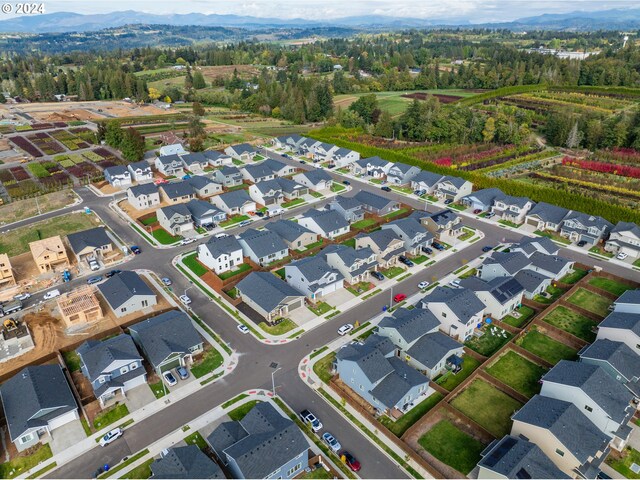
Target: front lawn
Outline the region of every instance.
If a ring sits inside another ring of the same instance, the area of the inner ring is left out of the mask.
[[[437,384],[446,389],[451,391],[459,385],[475,371],[480,366],[480,362],[470,355],[464,354],[463,357],[463,365],[461,370],[456,374],[450,371],[445,373],[435,380]]]
[[[246,415],[260,400],[252,400],[230,411],[227,415],[234,421],[239,421],[243,419]]]
[[[471,277],[476,276],[477,272],[477,269],[475,268],[471,268],[459,276],[460,279],[463,279]]]
[[[597,323],[578,313],[563,306],[558,306],[546,316],[542,319],[548,323],[589,342],[593,342],[596,336],[593,330]]]
[[[369,218],[363,218],[365,219],[355,222],[350,226],[354,229],[364,229],[377,223],[375,219]]]
[[[498,223],[502,225],[508,226],[514,228],[518,228],[519,226],[519,225],[513,222],[506,220],[499,220]]]
[[[351,248],[354,248],[355,250],[355,242],[356,242],[355,238],[351,238],[341,243],[341,244]]]
[[[571,241],[566,238],[563,237],[559,234],[555,232],[552,232],[536,230],[534,234],[542,236],[549,238],[554,241],[561,243],[565,245],[570,245]]]
[[[181,239],[181,237],[172,235],[162,228],[159,228],[152,231],[152,235],[154,239],[155,239],[161,244],[165,245],[169,245],[175,243]]]
[[[218,275],[221,280],[224,280],[239,274],[246,271],[251,270],[251,266],[248,264],[243,263],[235,270],[222,273]]]
[[[485,447],[482,443],[467,434],[456,427],[448,420],[441,420],[423,436],[419,440],[419,444],[428,452],[436,458],[446,464],[465,475],[472,471],[481,458],[480,455]]]
[[[124,404],[119,404],[112,408],[99,414],[94,418],[93,425],[96,430],[99,430],[115,422],[128,415],[129,413],[127,406]]]
[[[389,214],[384,215],[385,218],[393,218],[401,215],[409,211],[408,210],[407,208],[402,208],[397,210],[387,213]]]
[[[157,382],[149,385],[150,388],[157,399],[161,398],[166,394],[164,382],[161,380]]]
[[[196,276],[200,277],[207,273],[208,269],[197,260],[197,253],[193,253],[182,258],[183,264],[193,272]]]
[[[589,284],[606,291],[619,296],[628,290],[632,289],[632,287],[614,280],[602,277],[593,277],[588,282]]]
[[[321,316],[333,309],[334,308],[325,302],[319,302],[313,306],[309,305],[306,307],[317,316]]]
[[[540,387],[539,381],[542,375],[548,370],[526,359],[513,351],[509,351],[503,355],[499,359],[486,369],[489,374],[526,396],[531,397],[540,391]]]
[[[343,191],[347,188],[344,186],[334,182],[331,187],[331,191],[335,193],[338,193]]]
[[[521,315],[517,318],[512,314],[505,317],[501,320],[505,323],[518,328],[527,322],[528,319],[532,317],[536,312],[531,308],[524,305],[515,311]]]
[[[619,459],[615,458],[611,455],[607,458],[606,463],[623,476],[628,479],[640,479],[640,474],[633,472],[630,467],[634,464],[640,465],[640,452],[628,446],[623,452],[623,457]]]
[[[224,228],[230,226],[237,224],[241,222],[250,218],[248,215],[238,215],[231,217],[226,220],[222,222],[220,222],[219,226]]]
[[[605,317],[609,312],[608,308],[613,302],[606,298],[596,294],[583,288],[578,288],[567,300],[567,301],[596,314]]]
[[[419,255],[421,256],[413,257],[412,260],[414,263],[419,265],[429,260],[429,257],[425,255]]]
[[[194,445],[198,446],[199,449],[203,450],[207,448],[207,444],[205,440],[202,436],[198,431],[197,431],[193,433],[184,438],[185,443],[188,445]]]
[[[319,192],[315,191],[310,191],[309,193],[312,197],[317,198],[324,198],[324,195]]]
[[[587,270],[576,268],[574,268],[573,272],[569,273],[560,279],[560,282],[568,284],[574,284],[588,274]]]
[[[409,428],[419,420],[429,411],[439,403],[444,397],[441,393],[435,392],[420,403],[412,408],[410,411],[401,416],[398,420],[394,421],[389,416],[382,416],[379,421],[395,435],[400,438],[406,431]]]
[[[282,335],[298,327],[292,320],[288,319],[284,319],[276,325],[270,325],[265,322],[260,322],[259,325],[262,330],[269,334],[276,336]]]
[[[373,284],[369,282],[365,281],[353,285],[349,287],[347,287],[347,290],[351,293],[356,296],[358,296],[374,287],[373,286]]]
[[[6,479],[9,478],[14,478],[22,473],[35,467],[40,463],[52,457],[52,452],[49,444],[34,446],[35,451],[29,455],[25,452],[8,462],[0,464],[0,478]]]
[[[306,203],[304,199],[298,198],[288,202],[284,202],[281,206],[288,209],[293,208],[302,204]]]
[[[517,340],[517,344],[521,347],[527,350],[541,358],[553,364],[558,363],[561,359],[573,360],[578,352],[574,349],[533,329],[523,337]]]
[[[395,277],[405,272],[403,268],[396,266],[394,266],[387,269],[379,269],[379,270],[385,277],[390,279]]]
[[[200,378],[205,375],[213,371],[221,365],[222,365],[223,361],[222,355],[214,348],[210,348],[203,353],[194,363],[191,367],[191,372],[196,378]]]
[[[333,364],[336,358],[336,352],[331,352],[316,362],[313,367],[314,372],[317,374],[324,383],[328,383],[333,376],[332,369]]]
[[[155,459],[151,458],[138,466],[134,468],[119,478],[123,479],[138,480],[150,478],[152,473],[150,467]]]
[[[490,326],[486,326],[482,329],[483,335],[479,337],[474,335],[471,339],[464,343],[465,345],[483,356],[489,357],[498,350],[511,339],[514,335],[498,327]]]
[[[497,389],[485,381],[476,379],[467,386],[450,404],[486,429],[498,438],[508,434],[511,428],[511,415],[517,410],[522,407],[523,404]]]

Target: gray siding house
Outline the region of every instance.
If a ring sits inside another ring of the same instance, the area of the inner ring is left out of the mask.
[[[228,188],[240,185],[243,183],[243,179],[242,172],[238,168],[230,166],[223,166],[222,168],[218,169],[213,172],[213,179],[217,182]]]
[[[328,208],[339,213],[344,219],[350,223],[357,222],[364,219],[365,212],[362,203],[353,197],[336,196],[332,202],[328,204]]]
[[[562,207],[544,202],[538,202],[525,216],[525,224],[533,227],[537,230],[544,231],[559,231],[563,221],[567,217],[571,211]]]
[[[194,199],[184,204],[191,214],[191,218],[197,227],[201,227],[207,225],[215,225],[226,220],[227,215],[219,209],[210,203],[203,200]]]
[[[164,207],[157,210],[157,220],[161,227],[169,233],[173,235],[183,235],[192,233],[194,231],[194,227],[190,210],[186,204],[177,204]]]
[[[304,250],[310,245],[317,243],[320,239],[318,233],[314,232],[294,221],[282,219],[284,220],[277,220],[266,224],[264,228],[278,235],[287,244],[290,249],[299,250]]]
[[[344,277],[337,269],[333,269],[319,256],[311,256],[293,262],[285,266],[285,277],[288,284],[289,284],[305,295],[311,302],[316,302],[324,297],[341,289],[344,287]]]
[[[330,210],[326,210],[308,209],[299,219],[299,224],[325,238],[334,239],[350,232],[350,225],[338,212]]]
[[[98,289],[116,316],[120,318],[156,305],[157,299],[155,294],[136,272],[130,271],[124,271],[111,277],[102,283],[98,284]]]
[[[399,203],[395,201],[364,190],[361,190],[352,197],[362,204],[362,208],[368,212],[383,216],[399,209]]]
[[[290,312],[304,305],[304,295],[303,295],[278,277],[269,272],[252,272],[238,283],[236,287],[243,301],[254,310],[269,322],[289,316]]]
[[[120,188],[128,186],[132,184],[131,174],[127,168],[127,167],[119,165],[114,166],[106,168],[104,171],[105,180],[109,182],[111,186]]]
[[[408,185],[421,171],[420,167],[413,166],[399,162],[392,165],[388,171],[387,176],[388,182],[393,183],[399,185]]]
[[[192,187],[196,195],[201,198],[207,198],[217,194],[221,193],[223,189],[221,184],[215,182],[207,176],[201,175],[194,175],[184,181]]]
[[[419,221],[413,218],[405,218],[390,222],[382,226],[382,230],[389,229],[396,233],[404,242],[404,247],[405,251],[411,254],[416,255],[420,254],[421,249],[432,244],[434,238],[433,234],[424,228]]]
[[[569,239],[573,242],[577,242],[584,241],[588,244],[596,245],[605,238],[613,227],[613,225],[602,217],[585,214],[580,212],[573,211],[563,220],[560,231],[560,235]]]
[[[267,265],[287,257],[289,250],[287,245],[277,234],[267,230],[257,230],[249,228],[238,236],[238,240],[243,250],[244,255],[250,258],[256,263],[262,266]]]
[[[161,204],[159,190],[157,186],[151,183],[150,183],[130,187],[127,191],[127,198],[130,204],[137,210],[144,210]]]
[[[626,386],[636,398],[640,398],[640,356],[632,350],[629,346],[622,342],[618,342],[605,339],[600,339],[589,345],[579,352],[581,362],[597,365],[600,367],[612,378]]]
[[[378,264],[375,252],[370,248],[362,248],[357,250],[345,245],[329,245],[321,251],[328,265],[341,273],[349,284],[354,285],[369,280],[370,271],[377,269]]]
[[[604,247],[606,251],[616,254],[624,253],[628,255],[630,258],[635,259],[640,257],[640,228],[637,224],[628,222],[619,222],[611,231],[609,238],[606,242]]]
[[[226,479],[223,470],[197,446],[192,444],[186,446],[169,448],[163,451],[160,459],[154,460],[150,467],[152,474],[151,478],[156,479],[173,479],[177,480],[200,479]]]
[[[501,190],[497,188],[489,188],[487,189],[482,189],[474,192],[461,198],[460,203],[469,207],[474,211],[479,210],[484,212],[489,211],[493,206],[496,200],[505,196]]]

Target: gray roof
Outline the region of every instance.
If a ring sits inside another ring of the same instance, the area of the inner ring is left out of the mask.
[[[602,432],[572,403],[540,395],[534,395],[517,413],[513,415],[512,419],[536,426],[550,431],[580,462],[585,463],[599,451],[603,451],[607,448],[610,438]]]
[[[192,212],[185,204],[178,204],[168,205],[160,208],[159,210],[163,211],[164,215],[170,220],[174,215],[178,215],[188,217],[190,217]]]
[[[391,243],[400,239],[397,233],[390,229],[379,229],[381,230],[376,230],[369,233],[362,233],[358,234],[356,238],[369,238],[376,245],[382,250],[386,249]],[[405,250],[403,246],[401,249],[397,249],[401,253]],[[395,254],[395,250],[393,253]]]
[[[446,176],[441,179],[441,182],[447,181],[453,185],[457,188],[459,188],[463,186],[466,182],[466,180],[460,177],[450,176]]]
[[[486,205],[493,205],[495,201],[504,197],[505,195],[500,189],[496,188],[488,188],[484,189],[478,190],[464,197],[463,196],[463,200],[469,200],[474,199]]]
[[[440,322],[430,310],[417,308],[412,310],[408,310],[401,308],[396,311],[392,316],[388,316],[382,319],[379,324],[379,328],[392,328],[397,330],[399,335],[408,343],[410,343],[440,326]]]
[[[351,210],[362,209],[362,203],[353,197],[338,196],[334,198],[333,203],[338,204],[343,209],[347,211]]]
[[[225,176],[241,176],[242,172],[236,167],[232,166],[222,166],[218,171]]]
[[[234,459],[244,478],[265,478],[293,459],[303,454],[309,447],[308,442],[296,424],[289,419],[284,417],[268,402],[257,403],[239,422],[225,422],[211,433],[207,440],[219,454],[223,452],[227,456]],[[230,435],[231,430],[236,432]],[[235,426],[228,425],[234,423]]]
[[[609,417],[620,424],[625,418],[633,396],[623,385],[612,378],[599,366],[582,362],[575,362],[562,360],[541,378],[543,382],[549,382],[576,387],[583,391],[606,412]]]
[[[429,187],[433,187],[443,179],[443,175],[423,170],[422,170],[411,180],[414,182],[422,183]]]
[[[305,217],[313,218],[315,222],[324,233],[329,233],[349,226],[349,223],[338,212],[330,210],[325,210],[309,209],[302,215]]]
[[[372,344],[367,344],[363,345],[357,344],[350,344],[345,347],[337,351],[336,355],[337,361],[351,361],[356,363],[370,382],[375,383],[391,373],[394,369],[385,356],[382,351]]]
[[[634,223],[630,222],[625,222],[621,221],[616,224],[616,226],[612,229],[611,233],[632,232],[635,236],[640,237],[640,226]]]
[[[527,269],[523,269],[516,274],[514,278],[524,287],[525,291],[529,292],[533,292],[545,281],[551,278],[544,275],[533,270]]]
[[[243,295],[248,297],[266,311],[270,312],[274,309],[288,297],[304,297],[298,291],[275,275],[269,272],[252,272],[238,283],[236,287]]]
[[[580,353],[581,359],[590,359],[599,360],[607,362],[628,380],[630,381],[635,377],[640,377],[640,356],[631,349],[626,343],[613,341],[606,339],[601,339],[596,341]]]
[[[203,200],[197,199],[190,199],[185,205],[189,212],[195,218],[200,218],[206,215],[217,215],[223,212],[214,205],[210,203]]]
[[[285,167],[287,167],[287,164],[271,158],[268,158],[260,164],[272,170],[275,173],[280,171],[281,170]]]
[[[171,155],[166,155],[158,157],[157,159],[165,166],[171,165],[173,163],[177,163],[181,165],[182,165],[182,161],[180,157],[178,155],[174,154],[169,154]]]
[[[208,158],[204,154],[200,152],[191,152],[193,153],[182,154],[181,157],[185,164],[189,165],[196,164],[196,163],[201,165],[204,164],[208,164],[209,162]]]
[[[259,164],[253,164],[243,167],[244,171],[252,177],[252,178],[257,179],[264,177],[272,176],[274,175],[274,171],[266,165],[265,166],[263,162]]]
[[[422,302],[427,303],[445,303],[464,324],[474,315],[484,310],[485,306],[476,296],[472,291],[466,288],[457,288],[455,289],[437,286],[432,292],[423,298]]]
[[[475,292],[484,291],[489,292],[500,304],[504,304],[512,299],[524,291],[524,287],[513,277],[497,277],[489,281],[484,280],[476,276],[472,276],[461,280],[460,285]]]
[[[529,202],[534,203],[527,197],[521,197],[506,195],[505,194],[502,198],[496,199],[502,202],[509,206],[515,206],[523,209],[525,205]]]
[[[446,209],[429,215],[427,215],[435,224],[441,226],[446,224],[455,220],[459,217],[457,213],[450,209]]]
[[[611,229],[613,226],[613,224],[600,216],[596,216],[576,211],[571,211],[564,220],[573,220],[577,221],[581,224],[586,227],[593,226],[601,230],[607,229]]]
[[[368,247],[362,248],[357,250],[345,245],[333,245],[330,245],[324,248],[321,253],[326,256],[331,253],[334,253],[341,259],[345,266],[350,267],[354,265],[359,260],[369,259],[374,253],[372,249]],[[364,263],[359,269],[350,272],[351,276],[356,276],[377,265],[378,263],[374,255],[374,260],[368,263]]]
[[[144,171],[147,170],[151,170],[151,166],[149,164],[146,160],[140,160],[142,161],[136,162],[131,163],[127,166],[134,170],[139,169]]]
[[[218,196],[222,202],[230,208],[238,207],[242,207],[245,203],[253,201],[248,194],[246,190],[242,189],[238,189],[223,193]]]
[[[186,313],[176,310],[171,310],[130,326],[130,330],[137,333],[141,346],[151,364],[157,367],[173,353],[188,353],[190,348],[201,345],[203,341]]]
[[[303,137],[298,134],[291,134],[289,135],[284,135],[277,137],[278,140],[283,143],[297,143],[301,141],[307,137]]]
[[[227,236],[219,238],[213,237],[204,244],[202,248],[207,248],[211,254],[213,258],[218,258],[223,255],[229,255],[233,252],[235,252],[242,249],[242,248],[236,237],[231,235],[227,235]]]
[[[229,155],[223,152],[221,152],[214,150],[207,150],[203,152],[202,152],[205,157],[210,160],[214,160],[214,161],[222,157],[223,158],[229,158]]]
[[[151,183],[142,184],[130,187],[129,189],[134,197],[138,197],[143,195],[147,196],[159,192],[158,188],[155,184]]]
[[[556,274],[560,273],[565,266],[569,263],[571,263],[574,261],[563,257],[557,256],[546,255],[540,252],[536,252],[530,257],[531,263],[534,266],[553,273]]]
[[[387,223],[388,224],[383,225],[382,229],[386,229],[389,226],[396,226],[404,234],[410,239],[414,239],[416,236],[421,235],[428,234],[426,238],[431,238],[434,236],[424,228],[420,222],[420,221],[415,218],[411,218],[407,217]]]
[[[341,147],[334,151],[332,155],[335,157],[342,157],[348,155],[353,152],[353,150]]]
[[[390,204],[395,204],[399,203],[395,201],[365,190],[359,190],[354,197],[354,198],[364,205],[379,210],[386,208]]]
[[[336,282],[344,279],[343,275],[338,271],[329,266],[321,256],[308,256],[292,262],[287,265],[286,268],[293,267],[297,268],[305,278],[307,282],[312,283],[318,281],[326,274],[330,272],[336,274]]]
[[[367,164],[371,165],[372,167],[376,167],[381,168],[391,163],[391,162],[383,159],[378,156],[369,157],[357,160],[356,162],[360,167],[366,168]]]
[[[63,414],[77,409],[75,398],[60,365],[56,364],[31,366],[23,369],[0,386],[0,395],[10,435],[12,441],[16,441],[29,429],[42,427],[47,425],[48,421]],[[33,418],[41,410],[51,410],[43,415]]]
[[[527,215],[530,216],[535,215],[545,222],[547,222],[559,225],[562,221],[570,212],[568,209],[552,204],[544,202],[540,202],[532,208]]]
[[[150,478],[159,479],[222,479],[226,478],[221,468],[203,452],[200,449],[197,445],[187,445],[189,446],[176,447],[170,448],[162,458],[154,460],[150,466],[153,476]]]
[[[167,196],[172,199],[181,197],[194,195],[194,193],[192,185],[186,181],[180,181],[162,184],[160,188],[164,191]]]
[[[396,405],[404,398],[411,388],[424,384],[428,384],[429,380],[426,376],[410,366],[398,357],[392,356],[387,360],[394,371],[385,377],[381,382],[372,389],[370,393],[383,404],[389,408],[393,408]]]
[[[447,335],[438,331],[422,336],[407,352],[408,355],[415,359],[428,368],[433,368],[445,358],[449,356],[449,352],[463,347],[464,346]]]
[[[95,249],[114,243],[109,236],[108,236],[104,227],[96,227],[84,231],[68,234],[67,238],[73,251],[77,253],[88,247]]]
[[[559,252],[559,248],[549,237],[525,237],[517,244],[512,247],[512,250],[517,249],[521,249],[527,256],[531,256],[535,252],[547,253],[551,255],[555,255]]]
[[[268,223],[265,226],[266,229],[273,232],[286,241],[292,242],[298,239],[302,234],[309,234],[318,235],[296,222],[283,219]]]
[[[527,256],[520,252],[498,252],[494,251],[491,255],[491,257],[484,260],[482,265],[490,265],[497,264],[506,270],[507,273],[514,275],[519,271],[531,264],[531,260]]]
[[[213,184],[217,183],[210,178],[206,176],[200,175],[194,175],[184,181],[191,186],[196,189],[201,189],[206,187],[213,183]]]
[[[479,461],[478,465],[507,478],[520,479],[550,479],[571,478],[557,467],[542,451],[537,445],[519,437],[508,435],[501,439],[493,441],[482,454],[483,458]]]
[[[104,173],[109,175],[113,177],[116,176],[130,176],[130,172],[126,166],[118,165],[116,165],[111,167],[107,167],[104,171]]]
[[[384,356],[387,356],[391,353],[396,351],[396,347],[390,339],[379,335],[374,333],[368,336],[363,342],[365,345],[369,345],[381,351]]]
[[[307,179],[311,184],[316,185],[322,181],[331,181],[332,177],[323,169],[313,169],[315,170],[305,171],[300,174],[307,178]]]
[[[274,181],[284,193],[293,193],[299,190],[304,190],[308,191],[308,187],[302,185],[295,181],[288,178],[278,177]]]
[[[243,144],[232,145],[231,147],[236,153],[241,154],[246,152],[250,153],[254,152],[258,152],[254,146],[247,143],[241,143]]]
[[[627,290],[613,303],[618,304],[633,304],[640,305],[640,289],[633,290]]]
[[[140,295],[144,296],[155,295],[153,291],[136,272],[130,271],[125,271],[113,276],[102,283],[98,284],[98,289],[105,299],[114,310],[135,296]]]
[[[254,252],[257,257],[262,258],[267,256],[284,250],[288,250],[288,246],[284,242],[276,233],[268,230],[258,230],[250,228],[239,235],[239,240],[244,243]]]
[[[125,334],[121,334],[103,341],[89,340],[80,345],[76,350],[86,368],[89,380],[92,382],[98,378],[114,361],[125,360],[129,360],[133,361],[142,359],[131,337]]]
[[[419,168],[400,162],[395,162],[391,168],[395,168],[399,170],[404,174],[405,174],[410,170],[413,168]]]
[[[640,336],[640,314],[624,313],[614,311],[607,316],[599,325],[600,328],[604,327],[628,330],[634,333],[638,336]]]

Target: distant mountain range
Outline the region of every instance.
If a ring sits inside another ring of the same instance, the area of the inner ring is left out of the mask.
[[[186,14],[162,15],[133,11],[126,11],[87,15],[65,12],[19,17],[0,21],[0,32],[11,33],[45,33],[88,32],[134,24],[152,25],[197,26],[255,29],[286,27],[310,28],[315,27],[331,27],[392,29],[399,28],[426,28],[439,26],[479,27],[503,28],[515,30],[531,30],[535,29],[556,30],[628,30],[640,28],[640,9],[614,9],[592,12],[574,12],[563,14],[545,14],[502,23],[472,24],[468,18],[426,19],[405,18],[376,15],[356,16],[324,20],[262,18],[249,16],[190,13]]]

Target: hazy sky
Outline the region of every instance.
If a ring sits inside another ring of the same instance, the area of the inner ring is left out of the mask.
[[[426,18],[467,18],[473,22],[507,21],[526,16],[548,13],[564,13],[579,10],[602,10],[614,8],[640,8],[640,0],[446,0],[236,0],[89,0],[36,0],[44,2],[47,13],[66,11],[87,14],[129,10],[134,10],[162,14],[177,13],[234,14],[260,17],[325,19],[357,15],[376,14],[401,17]]]

